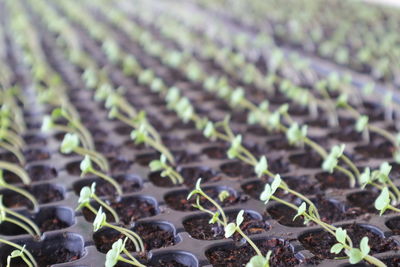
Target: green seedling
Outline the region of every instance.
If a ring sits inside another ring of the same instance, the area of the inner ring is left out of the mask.
[[[92,199],[107,210],[108,210],[113,217],[115,221],[115,222],[119,223],[120,219],[117,213],[112,207],[102,200],[96,195],[95,190],[96,182],[92,183],[91,187],[86,186],[82,188],[80,192],[80,196],[78,200],[79,206],[75,210],[79,210],[83,208],[87,208],[88,209],[95,214],[97,214],[97,212],[95,208],[90,203]]]
[[[73,152],[85,157],[86,156],[90,156],[90,157],[104,172],[108,172],[109,170],[109,165],[107,160],[104,156],[97,152],[93,150],[85,149],[87,148],[80,147],[80,142],[79,138],[77,134],[67,133],[65,135],[60,147],[60,151],[65,154],[69,154]]]
[[[38,265],[36,261],[32,255],[29,251],[25,249],[25,245],[21,246],[17,244],[10,241],[4,239],[0,239],[0,243],[13,247],[15,250],[11,252],[11,253],[7,258],[7,266],[5,267],[11,267],[11,262],[12,258],[21,257],[24,262],[29,266],[27,267],[38,267]]]
[[[93,226],[94,232],[96,232],[100,229],[104,227],[110,228],[115,230],[124,235],[133,243],[137,252],[144,252],[144,245],[142,240],[139,235],[138,235],[134,232],[132,230],[126,229],[122,227],[113,225],[107,222],[106,219],[106,214],[102,211],[102,207],[100,207],[93,222]]]
[[[149,164],[150,170],[153,171],[161,171],[161,177],[167,177],[171,180],[173,184],[181,184],[184,182],[184,178],[181,175],[181,174],[174,170],[174,168],[169,165],[168,164],[166,156],[162,153],[159,160],[152,160]]]
[[[126,241],[127,243],[127,238],[125,238],[125,240],[120,239],[112,244],[112,249],[107,252],[106,256],[105,267],[112,267],[116,265],[118,261],[121,261],[129,264],[133,266],[141,267],[145,267],[146,266],[142,264],[132,256],[129,252],[125,247]],[[121,256],[122,252],[127,258]]]
[[[82,177],[87,174],[92,174],[99,177],[112,185],[115,189],[118,195],[120,196],[123,194],[121,186],[111,177],[106,174],[102,172],[97,170],[93,167],[91,157],[88,155],[86,155],[80,164],[81,176]]]

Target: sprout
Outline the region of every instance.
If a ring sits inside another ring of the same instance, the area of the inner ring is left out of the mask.
[[[115,230],[124,235],[133,242],[134,245],[137,252],[144,252],[144,245],[142,239],[136,233],[131,230],[121,227],[110,224],[106,221],[106,214],[103,212],[102,207],[100,207],[93,222],[93,229],[95,233],[99,230],[104,227],[111,228]]]
[[[361,261],[367,257],[370,251],[370,248],[368,244],[368,237],[363,237],[361,240],[360,245],[360,249],[356,248],[354,248],[350,245],[347,244],[347,238],[348,240],[347,231],[339,227],[340,228],[336,228],[335,235],[336,241],[339,242],[335,244],[331,247],[330,252],[336,254],[338,254],[344,249],[349,258],[349,262],[352,264],[356,264]]]
[[[386,210],[390,208],[390,202],[391,202],[390,198],[389,191],[388,187],[384,187],[381,191],[380,195],[379,195],[375,201],[374,205],[376,209],[380,211],[380,215],[384,215],[383,214]]]
[[[267,160],[265,156],[262,156],[259,161],[255,166],[255,168],[254,166],[255,172],[259,178],[268,170],[268,165]]]
[[[114,218],[115,222],[119,222],[120,220],[118,215],[114,209],[98,197],[95,192],[96,183],[94,181],[91,186],[91,187],[86,186],[82,188],[80,192],[80,196],[78,200],[79,206],[75,209],[77,210],[81,209],[84,207],[88,208],[89,210],[95,214],[97,213],[97,212],[90,203],[91,199],[93,199],[101,206],[108,210]]]
[[[115,189],[118,195],[122,195],[123,194],[122,190],[120,186],[113,178],[102,172],[95,169],[92,164],[91,158],[89,155],[85,155],[84,159],[81,161],[80,166],[81,172],[81,176],[82,178],[85,174],[90,173],[95,175],[101,178],[112,185]]]
[[[265,256],[256,255],[252,257],[248,263],[247,263],[245,267],[270,267],[269,261],[272,254],[272,251],[268,251],[267,255],[264,257]]]
[[[67,133],[64,137],[64,138],[61,144],[61,152],[67,154],[71,153],[75,148],[79,146],[79,139],[78,135],[69,133]]]
[[[298,207],[297,212],[293,219],[293,221],[296,220],[297,217],[302,216],[305,214],[307,207],[305,202],[302,202],[300,206]],[[305,220],[305,223],[307,223],[307,220]]]
[[[239,104],[244,98],[244,92],[243,88],[239,87],[235,89],[230,96],[230,104],[233,106],[235,106]]]
[[[152,160],[149,164],[150,170],[153,171],[161,171],[161,177],[168,177],[173,183],[174,184],[182,184],[184,181],[183,177],[176,171],[170,166],[168,165],[166,156],[162,153],[159,160]]]
[[[13,247],[17,249],[13,250],[7,258],[7,263],[6,267],[11,267],[11,262],[13,258],[19,258],[19,257],[25,262],[28,267],[37,267],[38,265],[34,258],[29,251],[25,249],[25,245],[21,247],[21,246],[15,243],[6,240],[0,239],[0,242]]]
[[[334,169],[337,165],[338,164],[338,160],[343,154],[345,147],[346,146],[344,144],[333,146],[330,152],[323,162],[322,165],[322,169],[325,171],[332,173]]]
[[[307,127],[308,126],[304,125],[300,128],[298,124],[297,123],[293,123],[287,131],[286,134],[286,136],[290,144],[301,145],[304,141],[307,135]]]
[[[118,261],[122,261],[130,264],[131,265],[140,267],[144,267],[146,266],[141,264],[126,250],[125,245],[127,241],[127,237],[125,240],[120,239],[113,243],[111,250],[108,251],[106,255],[105,267],[112,267],[116,265]],[[122,257],[121,255],[122,251],[126,256],[126,257],[130,258],[130,260]]]
[[[238,135],[232,140],[231,145],[227,153],[229,159],[233,159],[235,158],[239,155],[241,146],[242,138],[242,136],[240,135]]]
[[[230,196],[230,195],[229,191],[225,190],[222,190],[218,195],[218,199],[222,202]]]
[[[210,121],[208,121],[203,131],[203,135],[208,138],[213,138],[214,136],[215,131],[214,124]]]
[[[267,204],[268,203],[270,199],[279,187],[280,186],[282,181],[280,176],[278,173],[274,178],[274,179],[270,186],[270,184],[266,184],[263,191],[260,196],[260,200],[265,202],[263,203]]]
[[[365,131],[367,127],[369,119],[368,116],[364,115],[363,115],[359,117],[356,122],[355,126],[355,130],[360,133]]]

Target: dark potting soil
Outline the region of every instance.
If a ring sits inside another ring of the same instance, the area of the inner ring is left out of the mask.
[[[215,267],[240,267],[245,265],[255,253],[254,249],[249,245],[247,244],[241,247],[230,246],[216,247],[211,249],[206,252],[206,255],[211,264]],[[264,255],[271,249],[272,253],[270,261],[271,266],[282,266],[280,267],[293,266],[299,264],[299,262],[294,255],[291,247],[288,242],[277,239],[271,239],[267,240],[263,240],[255,242],[258,247]]]
[[[133,230],[136,233],[142,238],[146,252],[153,249],[172,246],[176,243],[176,239],[173,233],[172,229],[168,230],[164,229],[157,224],[148,223],[140,224],[133,228]],[[109,229],[105,229],[93,235],[96,246],[99,251],[103,253],[107,253],[111,248],[113,243],[120,239],[124,239],[125,236],[114,230]],[[135,251],[135,246],[129,239],[126,244],[127,251]]]
[[[205,216],[191,218],[183,222],[184,227],[187,232],[194,238],[202,240],[215,240],[224,238],[224,231],[223,226],[217,224],[217,223],[209,224],[210,216],[204,215]],[[248,235],[263,233],[267,232],[271,226],[261,219],[261,220],[255,216],[246,212],[244,214],[244,220],[240,227],[245,234]],[[228,221],[234,221],[236,218],[237,212],[227,214],[228,218]],[[240,234],[235,233],[234,238],[236,240],[240,240],[241,238]]]
[[[203,188],[204,192],[209,196],[214,199],[217,203],[223,207],[231,206],[237,203],[246,201],[248,197],[244,196],[238,196],[236,192],[231,189],[227,188],[220,188],[212,187],[210,188]],[[187,197],[190,191],[181,191],[168,194],[165,198],[166,203],[169,207],[175,210],[184,211],[193,211],[198,210],[191,205],[196,204],[196,197],[193,196],[191,199],[187,200]],[[203,197],[200,197],[200,203],[204,208],[214,210],[215,208],[210,202]],[[226,190],[231,194],[221,202],[218,198],[218,194],[223,190]]]

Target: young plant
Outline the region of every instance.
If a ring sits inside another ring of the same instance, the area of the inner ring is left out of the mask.
[[[145,267],[146,266],[142,264],[130,254],[125,247],[126,241],[127,243],[127,238],[125,238],[123,242],[122,239],[120,239],[112,244],[112,249],[107,252],[106,256],[105,267],[112,267],[116,265],[118,261],[121,261],[129,264],[133,266],[141,267]],[[122,252],[127,258],[120,256]]]
[[[20,258],[22,259],[24,263],[26,263],[28,267],[32,267],[37,266],[36,262],[32,262],[26,254],[30,252],[25,251],[25,245],[21,248],[23,249],[19,249],[13,250],[7,258],[7,263],[6,267],[11,267],[11,263],[12,259],[16,258]]]
[[[136,252],[144,252],[144,245],[142,240],[139,235],[138,235],[134,232],[132,230],[126,229],[122,227],[113,225],[107,222],[106,219],[106,214],[103,212],[102,207],[100,207],[93,222],[93,226],[94,232],[96,232],[103,227],[105,227],[113,229],[124,235],[130,240],[131,240],[135,247]]]
[[[182,184],[184,181],[183,177],[181,176],[179,172],[175,171],[173,167],[169,166],[167,160],[166,156],[162,153],[159,160],[152,160],[149,164],[150,170],[153,171],[161,171],[161,177],[167,177],[171,180],[173,184]]]
[[[324,222],[316,216],[314,209],[310,205],[307,209],[307,204],[304,202],[298,207],[295,205],[284,200],[274,196],[275,193],[280,183],[278,176],[272,183],[272,185],[266,184],[264,190],[259,198],[267,204],[270,200],[275,200],[275,201],[295,210],[296,214],[293,219],[294,220],[300,216],[302,216],[305,224],[312,222],[318,225],[333,236],[336,236],[337,229],[341,229],[334,226]],[[360,262],[363,259],[372,264],[376,266],[382,267],[387,266],[376,258],[364,253],[368,250],[365,249],[365,240],[362,246],[362,253],[359,253],[360,249],[354,249],[352,242],[349,236],[344,232],[338,241],[340,245],[336,244],[332,247],[331,252],[336,253],[334,252],[340,253],[344,248],[347,255],[351,258],[351,262],[358,260],[358,258]]]
[[[82,188],[80,192],[80,196],[78,200],[79,206],[75,209],[77,210],[81,209],[85,207],[95,214],[97,214],[97,210],[92,206],[90,202],[91,200],[92,199],[98,203],[99,205],[103,207],[110,212],[111,215],[113,216],[116,223],[119,223],[120,220],[118,215],[114,209],[102,200],[96,195],[95,190],[96,183],[94,181],[91,186],[91,187],[86,186]]]
[[[212,198],[209,196],[202,190],[201,185],[201,178],[199,178],[196,183],[194,190],[193,190],[188,194],[187,199],[188,201],[192,196],[196,196],[196,201],[197,203],[193,206],[198,209],[211,215],[213,219],[212,220],[214,223],[218,221],[219,222],[224,226],[228,225],[228,220],[226,215],[224,211],[220,205]],[[200,197],[204,198],[212,204],[217,210],[217,212],[209,211],[211,210],[206,209],[200,205]],[[222,218],[222,222],[219,218],[220,215]]]
[[[4,178],[2,169],[0,169],[0,188],[2,187],[9,190],[21,195],[26,198],[31,202],[33,206],[33,210],[37,211],[38,209],[39,211],[39,204],[35,197],[27,191],[18,187],[7,183]]]
[[[236,220],[236,222],[232,222],[226,225],[224,229],[225,233],[225,238],[229,238],[236,232],[240,234],[256,252],[257,256],[264,258],[260,250],[254,242],[241,230],[240,226],[245,218],[243,216],[244,212],[242,209],[238,214]]]
[[[388,187],[384,187],[381,191],[380,195],[377,198],[374,203],[375,208],[380,211],[380,215],[383,215],[384,212],[389,209],[394,211],[400,213],[400,209],[399,209],[395,207],[390,203],[392,202],[391,199],[389,189]]]
[[[39,240],[41,236],[41,232],[38,226],[32,221],[26,217],[5,207],[2,200],[3,196],[1,194],[0,196],[0,224],[3,222],[8,222],[12,224],[14,224],[19,227],[26,231],[26,232],[36,239]],[[7,216],[9,215],[13,216],[11,217]]]
[[[89,173],[97,176],[101,178],[112,185],[115,189],[118,195],[121,196],[123,193],[121,186],[111,177],[104,173],[95,169],[92,164],[91,158],[89,155],[85,155],[84,159],[81,161],[80,166],[81,172],[81,177]]]
[[[268,251],[265,257],[263,256],[257,255],[253,256],[250,260],[246,265],[245,267],[270,267],[270,260],[272,253],[272,251]]]
[[[336,239],[338,243],[332,246],[330,252],[335,254],[339,254],[344,250],[345,254],[349,257],[349,262],[352,264],[356,264],[365,259],[369,262],[377,266],[387,266],[378,260],[376,262],[374,257],[369,256],[370,248],[368,244],[368,237],[363,237],[360,243],[360,248],[354,248],[353,245],[348,243],[347,234],[346,230],[340,228],[336,228],[335,235]]]
[[[79,138],[77,134],[67,133],[65,135],[60,147],[60,151],[65,154],[69,154],[73,152],[74,152],[82,156],[90,156],[93,160],[104,172],[108,172],[109,170],[109,165],[107,159],[101,154],[93,150],[85,149],[87,148],[80,147],[80,142]]]
[[[151,133],[149,130],[148,123],[144,120],[142,120],[136,129],[131,132],[131,138],[135,143],[136,144],[140,144],[144,143],[153,148],[165,156],[172,165],[175,165],[175,161],[173,156],[171,152],[169,150],[161,141],[162,140],[157,140]]]
[[[17,257],[21,257],[26,264],[30,267],[38,267],[38,265],[36,261],[32,255],[29,251],[25,249],[25,245],[21,246],[17,244],[10,241],[4,239],[0,239],[0,243],[10,246],[15,248],[7,258],[7,266],[5,267],[11,267],[11,259]]]

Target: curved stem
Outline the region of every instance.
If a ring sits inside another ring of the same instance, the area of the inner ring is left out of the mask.
[[[114,219],[117,224],[120,220],[120,219],[118,215],[114,209],[98,197],[99,196],[94,195],[92,196],[95,201],[96,201],[102,206],[110,212],[114,218]]]
[[[3,149],[7,150],[13,154],[18,160],[21,165],[25,165],[26,161],[24,155],[17,149],[13,146],[4,142],[0,141],[0,147],[5,148]]]
[[[25,170],[20,167],[20,166],[4,161],[0,161],[0,169],[4,169],[13,173],[17,175],[22,181],[25,185],[30,184],[31,182],[31,180]]]
[[[8,222],[16,225],[24,230],[30,235],[35,238],[37,238],[37,237],[33,231],[26,225],[22,223],[17,220],[10,218],[7,217],[3,220],[6,222]]]
[[[26,257],[24,253],[23,252],[20,256],[24,262],[29,266],[27,267],[33,267],[33,265]]]
[[[36,261],[30,252],[19,245],[4,239],[0,239],[0,243],[3,243],[10,246],[15,248],[21,251],[23,251],[24,254],[26,254],[34,266],[37,267],[38,265]]]
[[[119,255],[118,258],[118,260],[132,265],[135,266],[141,267],[145,267],[147,266],[140,264],[135,258],[135,261],[126,259],[123,257]],[[124,253],[129,257],[128,255],[131,255],[129,254]]]
[[[124,193],[123,192],[119,184],[111,177],[101,172],[96,170],[93,168],[91,168],[90,173],[91,173],[103,179],[111,184],[116,190],[118,195],[120,196]]]
[[[76,134],[79,136],[79,140],[81,141],[83,147],[88,149],[90,146],[90,145],[82,134],[82,133],[78,131],[74,128],[63,125],[62,125],[57,124],[52,126],[53,129],[60,132],[71,133],[71,132]]]
[[[378,259],[370,255],[366,255],[364,258],[364,260],[378,267],[387,267],[387,265]]]
[[[41,237],[41,232],[37,225],[32,221],[26,217],[16,212],[15,212],[8,208],[4,208],[6,212],[7,213],[19,219],[24,222],[31,227],[34,231],[36,235],[36,236]]]
[[[138,235],[134,232],[128,229],[110,224],[109,223],[105,223],[105,227],[106,226],[113,229],[119,231],[117,232],[123,233],[127,237],[133,242],[135,246],[137,251],[144,251],[144,245],[142,240],[139,235]]]
[[[361,175],[358,169],[355,165],[346,155],[342,154],[341,158],[352,170],[357,178]]]
[[[33,205],[33,210],[37,211],[38,209],[39,211],[39,204],[35,197],[27,191],[21,188],[5,183],[1,183],[0,186],[10,190],[16,192],[21,195],[28,199]]]
[[[348,176],[348,177],[350,181],[350,187],[353,188],[355,187],[356,181],[355,177],[354,176],[351,172],[346,169],[342,167],[337,165],[335,168],[337,170],[343,173],[347,176]]]
[[[95,151],[94,151],[79,147],[78,147],[74,149],[75,152],[83,156],[89,155],[95,162],[103,171],[107,172],[109,171],[109,167],[107,159],[101,154]]]
[[[239,226],[238,227],[237,225],[236,230],[249,244],[256,252],[258,254],[256,255],[263,256],[261,252],[255,243],[241,230]]]
[[[228,223],[227,217],[226,216],[221,206],[215,201],[206,194],[201,190],[199,193],[204,197],[216,207],[220,213],[223,219],[224,225],[227,225]]]

